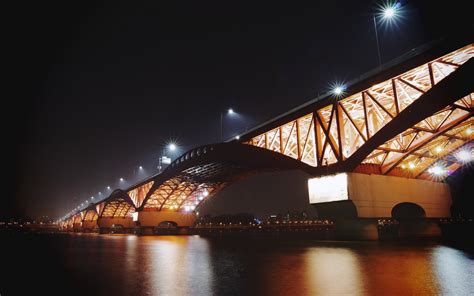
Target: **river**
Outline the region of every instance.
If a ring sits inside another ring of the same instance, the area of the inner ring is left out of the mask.
[[[2,249],[0,257],[3,271],[0,280],[0,295],[218,295],[474,295],[474,258],[472,254],[452,247],[432,243],[346,242],[252,238],[205,238],[198,236],[153,236],[74,234],[15,234],[2,237]]]

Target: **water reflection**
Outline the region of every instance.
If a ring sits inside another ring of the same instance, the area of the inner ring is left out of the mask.
[[[472,295],[474,292],[474,283],[473,279],[474,271],[474,264],[472,260],[466,260],[467,254],[461,251],[449,247],[439,246],[432,250],[432,263],[434,271],[436,275],[440,291],[444,295]]]
[[[361,295],[365,294],[363,274],[360,266],[359,257],[353,250],[341,248],[330,248],[324,247],[322,248],[311,248],[305,255],[307,263],[306,281],[308,282],[309,290],[310,294],[315,295]]]
[[[57,270],[64,270],[65,283],[83,294],[100,295],[363,295],[367,294],[382,295],[468,295],[474,291],[472,276],[474,269],[473,259],[465,253],[445,246],[427,245],[407,245],[391,243],[363,242],[326,242],[261,239],[208,239],[195,236],[158,236],[80,235],[68,235],[45,240],[42,248],[52,256],[57,252],[56,257],[65,258],[54,265],[46,265],[45,275],[54,276]],[[35,266],[35,260],[42,263],[38,258],[25,255],[24,260],[30,266]],[[28,245],[28,241],[23,241],[19,246]],[[51,248],[51,244],[64,246]]]

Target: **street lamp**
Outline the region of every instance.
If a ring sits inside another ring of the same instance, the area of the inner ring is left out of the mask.
[[[398,17],[399,11],[399,3],[392,3],[381,7],[381,11],[377,14],[381,16],[382,20],[388,22],[394,20]],[[380,48],[378,34],[377,22],[376,18],[376,14],[373,14],[373,19],[375,35],[376,39],[377,50],[378,56],[379,66],[380,68],[382,64]]]
[[[220,116],[220,141],[223,142],[223,114],[221,111]],[[233,115],[235,113],[233,109],[231,108],[230,107],[227,111],[228,116],[229,115]]]
[[[166,156],[165,154],[165,150],[167,150],[170,152],[174,152],[179,149],[178,148],[177,144],[176,144],[172,142],[170,143],[169,143],[163,148],[161,157],[159,158],[159,162],[158,169],[160,173],[163,169],[163,166],[166,164],[170,164],[171,162],[171,158]]]

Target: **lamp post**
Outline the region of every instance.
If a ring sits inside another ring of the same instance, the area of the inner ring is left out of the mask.
[[[223,142],[223,114],[221,111],[220,116],[220,141]],[[234,112],[232,108],[230,108],[227,110],[227,114],[232,115],[230,114],[234,114]]]
[[[381,15],[382,20],[386,21],[387,22],[393,20],[398,16],[399,10],[399,3],[394,3],[396,4],[390,4],[381,8],[381,13],[377,13]],[[382,64],[382,63],[380,47],[378,35],[378,29],[377,24],[376,15],[374,12],[373,17],[374,29],[375,33],[377,50],[379,66],[380,69]]]
[[[159,173],[161,173],[163,169],[163,165],[165,164],[169,164],[171,162],[171,158],[168,158],[165,154],[165,150],[169,150],[167,151],[172,152],[177,151],[178,147],[175,143],[169,143],[163,148],[162,153],[159,159],[159,163],[158,167]]]

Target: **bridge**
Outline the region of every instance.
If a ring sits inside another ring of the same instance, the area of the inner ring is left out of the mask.
[[[180,226],[190,226],[194,223],[199,206],[230,184],[251,176],[265,172],[287,170],[301,170],[312,176],[308,181],[310,202],[315,204],[321,212],[348,205],[356,218],[380,218],[391,217],[396,206],[403,203],[419,205],[426,217],[448,217],[451,198],[448,185],[442,182],[447,176],[470,162],[473,154],[473,110],[474,44],[465,38],[440,40],[417,49],[351,83],[339,94],[327,93],[264,123],[241,135],[239,139],[195,148],[179,156],[161,173],[150,177],[126,189],[116,190],[106,199],[74,213],[61,221],[62,229],[80,231],[112,228],[118,225],[127,228],[139,227],[143,229],[155,227],[162,222],[173,222]],[[345,192],[336,197],[330,192],[321,192],[321,188],[327,188],[330,184]]]

